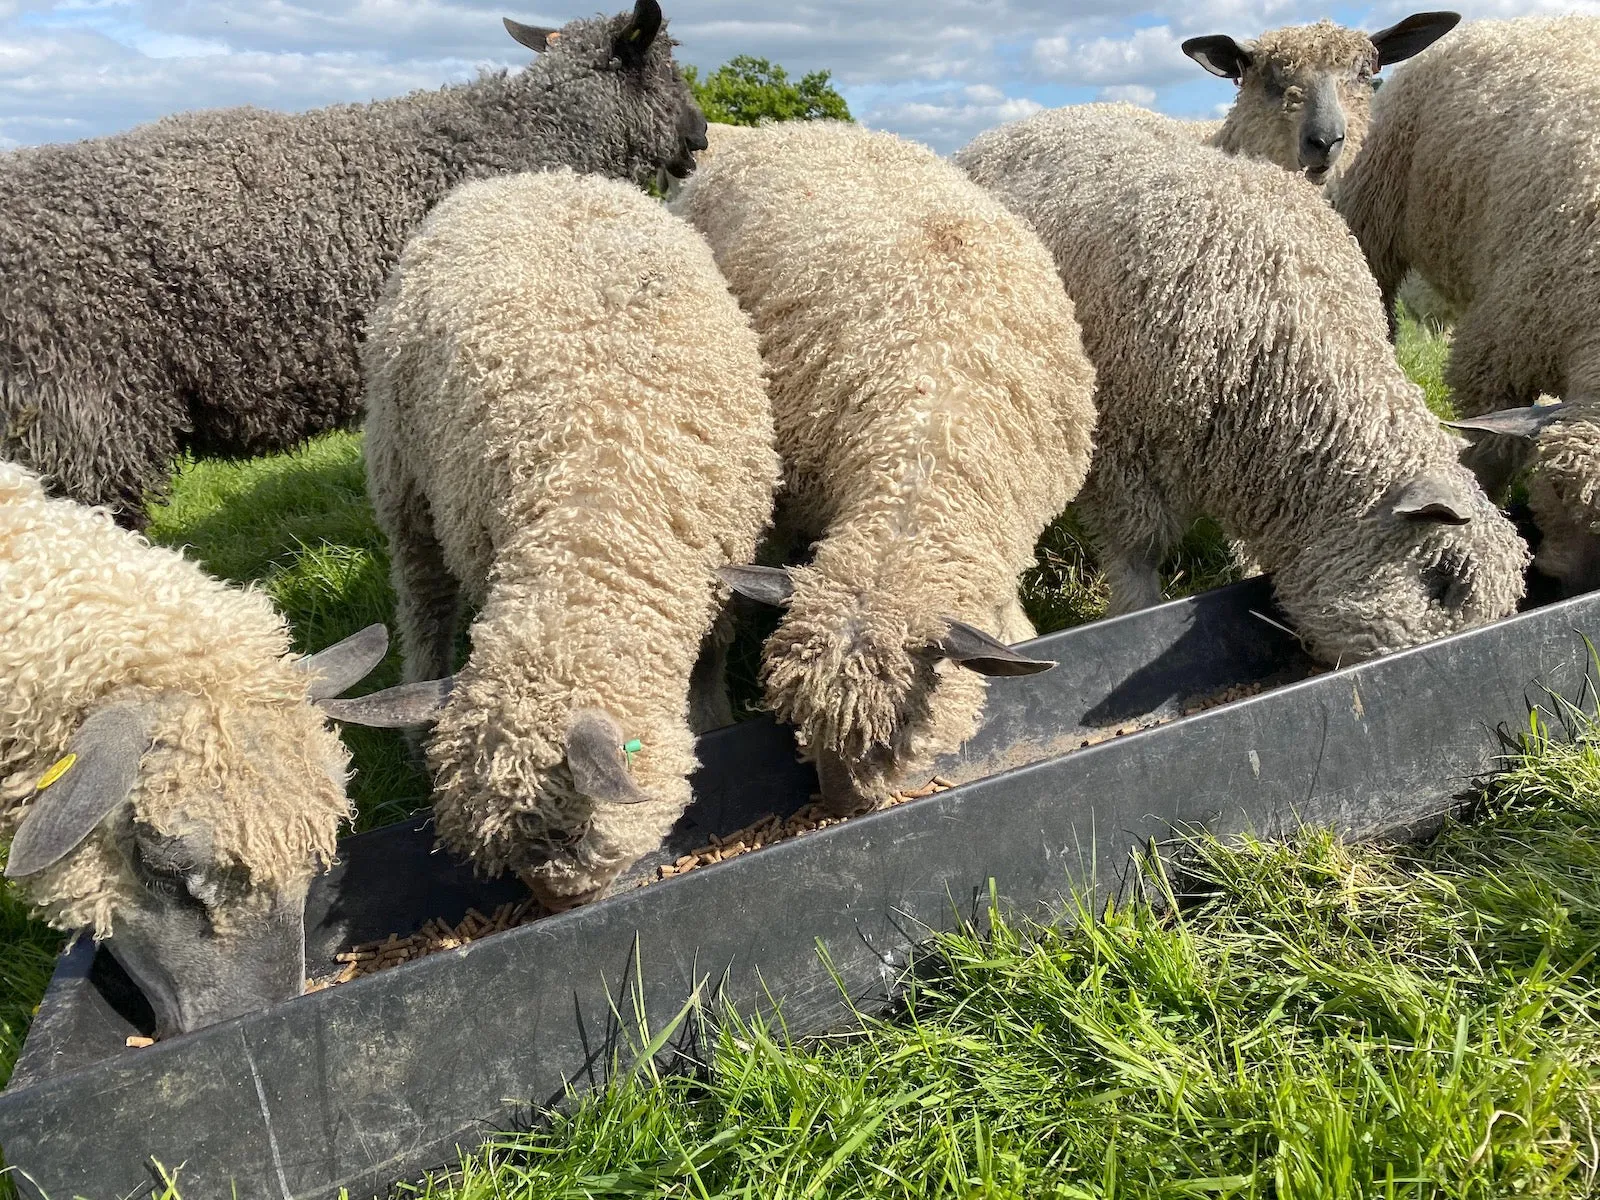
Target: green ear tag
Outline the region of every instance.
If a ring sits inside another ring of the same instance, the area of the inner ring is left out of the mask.
[[[631,769],[631,757],[642,750],[642,743],[639,739],[635,738],[626,742],[622,748],[628,763]]]

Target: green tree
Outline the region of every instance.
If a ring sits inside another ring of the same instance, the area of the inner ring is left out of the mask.
[[[716,123],[754,125],[763,120],[830,119],[852,120],[847,103],[831,85],[829,71],[813,71],[794,83],[783,66],[749,55],[738,55],[702,79],[695,67],[684,67],[684,75],[707,120]]]

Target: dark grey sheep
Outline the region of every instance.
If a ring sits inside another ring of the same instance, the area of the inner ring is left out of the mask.
[[[284,447],[357,418],[362,393],[356,352],[363,320],[406,240],[433,205],[462,180],[556,166],[629,179],[693,170],[692,152],[705,147],[705,122],[677,69],[656,0],[639,0],[632,13],[573,22],[556,32],[505,21],[511,36],[541,55],[521,74],[486,73],[474,82],[383,101],[284,114],[249,107],[182,113],[112,137],[15,151],[0,164],[0,455],[39,470],[55,493],[111,507],[124,525],[142,526],[144,498],[164,491],[177,452],[250,455]]]

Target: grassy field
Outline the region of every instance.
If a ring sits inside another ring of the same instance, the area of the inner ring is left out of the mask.
[[[564,1197],[1578,1196],[1592,1194],[1598,1154],[1591,1108],[1600,1096],[1600,994],[1594,964],[1600,945],[1600,748],[1593,737],[1568,746],[1536,735],[1481,821],[1454,828],[1422,852],[1343,847],[1313,834],[1291,847],[1201,845],[1178,898],[1155,867],[1144,895],[1108,912],[1083,906],[1070,932],[999,924],[991,934],[946,938],[931,948],[901,1011],[846,1038],[794,1044],[778,1029],[722,1023],[697,1070],[636,1077],[406,1193],[441,1200]],[[294,454],[241,463],[184,463],[169,503],[153,510],[152,538],[185,550],[220,576],[264,586],[291,619],[301,649],[314,649],[391,614],[385,556],[364,494],[359,435],[331,435]],[[61,941],[0,892],[0,1081],[8,1073]],[[1093,619],[1104,610],[1104,590],[1070,513],[1041,540],[1038,567],[1023,580],[1024,603],[1043,632]],[[361,827],[383,824],[420,805],[426,789],[390,732],[349,729]],[[1170,596],[1212,586],[1236,575],[1217,529],[1199,526],[1168,565]],[[1442,414],[1445,338],[1407,321],[1399,353]],[[395,681],[394,654],[361,690]]]

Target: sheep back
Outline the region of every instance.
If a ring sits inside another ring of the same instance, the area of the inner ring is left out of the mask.
[[[428,745],[440,837],[489,872],[516,869],[556,894],[587,894],[655,843],[687,804],[694,756],[687,714],[689,672],[719,604],[715,567],[748,560],[768,519],[778,467],[757,341],[697,234],[633,187],[564,170],[470,183],[447,197],[408,246],[373,317],[367,347],[369,478],[379,516],[394,547],[436,542],[441,563],[480,612],[472,631],[472,652]],[[577,792],[562,757],[569,718],[579,708],[601,708],[644,745],[630,769],[651,802],[629,806],[597,804]],[[420,498],[428,527],[410,520]]]
[[[1314,647],[1332,659],[1390,649],[1455,628],[1455,617],[1430,604],[1413,572],[1431,554],[1462,567],[1462,620],[1487,620],[1510,611],[1521,591],[1522,544],[1455,460],[1457,442],[1441,428],[1394,359],[1376,289],[1349,232],[1319,195],[1282,169],[1198,144],[1181,123],[1122,104],[1054,109],[983,135],[954,158],[1034,225],[1052,251],[1082,324],[1085,347],[1096,367],[1101,421],[1096,462],[1084,494],[1085,508],[1102,547],[1169,546],[1196,515],[1213,515],[1278,575],[1278,593]],[[1448,531],[1388,527],[1379,521],[1386,497],[1408,479],[1431,475],[1447,481],[1472,511],[1470,548],[1431,545]]]
[[[940,640],[945,615],[1022,638],[1032,635],[1016,606],[1016,581],[1044,527],[1079,489],[1091,448],[1093,373],[1048,254],[1028,228],[931,151],[886,134],[835,121],[769,125],[728,138],[686,184],[674,205],[706,235],[735,294],[754,319],[771,377],[774,416],[786,470],[785,523],[819,541],[811,566],[794,570],[795,594],[764,655],[768,702],[798,727],[807,747],[848,757],[857,789],[873,797],[931,750],[950,750],[968,734],[982,702],[981,681],[967,671],[944,672],[935,683],[916,651]]]

